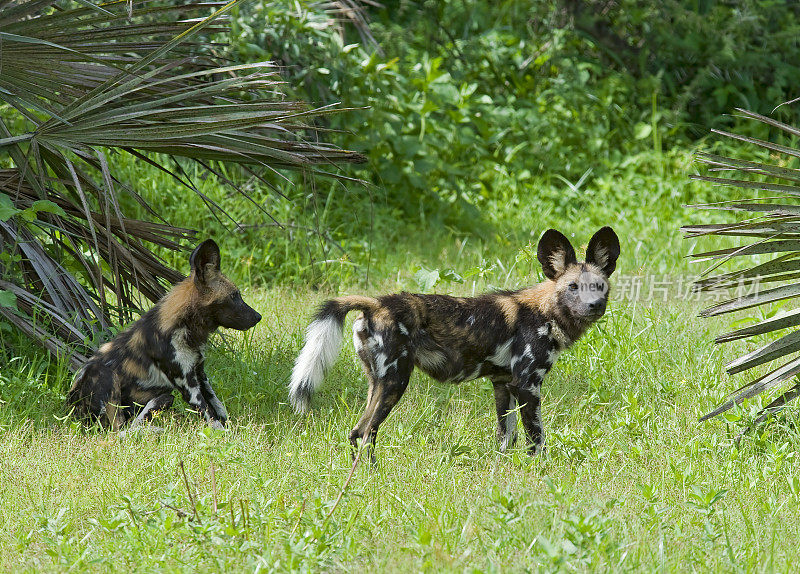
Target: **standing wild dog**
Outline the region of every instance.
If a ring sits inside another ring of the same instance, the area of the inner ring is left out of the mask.
[[[341,347],[344,318],[352,309],[363,311],[353,324],[353,341],[369,381],[367,407],[349,437],[354,448],[359,442],[374,443],[379,426],[404,393],[415,365],[438,381],[456,383],[487,376],[493,383],[498,422],[497,435],[503,452],[516,441],[516,411],[520,412],[532,455],[543,447],[544,439],[540,410],[542,381],[561,351],[569,347],[605,312],[609,293],[608,279],[615,269],[620,250],[619,240],[611,227],[602,227],[588,243],[586,263],[578,263],[573,247],[563,234],[553,229],[546,231],[539,242],[537,256],[547,280],[536,286],[514,291],[496,292],[473,298],[403,293],[377,297],[347,296],[330,300],[323,304],[308,328],[306,342],[296,362],[289,387],[291,403],[299,413],[307,410],[313,392],[321,383],[326,370],[333,364]]]
[[[68,402],[79,416],[98,420],[102,426],[118,430],[131,419],[133,428],[150,419],[154,413],[170,407],[173,402],[173,390],[178,390],[186,402],[197,410],[213,428],[223,428],[227,418],[226,410],[212,388],[204,370],[204,349],[209,335],[220,326],[240,330],[248,330],[259,322],[262,316],[244,302],[238,288],[220,272],[220,252],[216,243],[209,239],[200,244],[190,256],[191,273],[189,277],[176,285],[151,309],[127,329],[99,349],[77,374],[68,395]]]

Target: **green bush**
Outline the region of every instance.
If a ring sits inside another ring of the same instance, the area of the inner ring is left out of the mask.
[[[795,2],[768,0],[740,0],[733,2],[715,2],[711,0],[616,0],[562,0],[578,33],[583,33],[596,44],[598,58],[611,68],[632,74],[636,77],[658,77],[668,106],[680,113],[683,120],[690,123],[693,135],[705,135],[709,127],[730,126],[734,121],[729,114],[737,106],[764,114],[770,113],[777,105],[800,95],[800,6]],[[797,110],[782,106],[778,112],[784,121],[797,121]]]
[[[351,42],[310,3],[292,18],[279,2],[257,4],[239,13],[236,23],[237,38],[230,52],[237,60],[272,59],[282,63],[291,85],[304,85],[304,97],[369,110],[343,118],[333,118],[327,127],[343,131],[336,140],[341,146],[356,146],[371,159],[362,176],[386,191],[386,202],[407,215],[480,233],[483,219],[478,212],[488,198],[496,197],[507,185],[540,176],[578,179],[588,170],[618,165],[628,155],[650,148],[653,127],[668,135],[667,119],[652,104],[660,85],[652,78],[638,80],[619,72],[608,73],[597,61],[575,56],[592,50],[585,40],[568,30],[541,23],[555,20],[560,13],[543,4],[524,11],[519,3],[506,2],[498,9],[491,3],[433,2],[410,8],[404,4],[373,13],[372,28],[384,54]],[[463,30],[457,39],[450,34]]]

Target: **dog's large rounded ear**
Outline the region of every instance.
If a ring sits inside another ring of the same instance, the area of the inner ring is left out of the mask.
[[[577,261],[574,249],[566,236],[554,229],[548,229],[543,235],[539,242],[537,252],[537,258],[542,266],[545,276],[549,279],[554,280],[562,274],[570,264],[577,263]]]
[[[195,279],[203,284],[208,278],[208,272],[220,272],[221,255],[219,248],[214,240],[208,239],[197,246],[190,256],[190,263],[191,269],[195,274]]]
[[[605,226],[595,233],[588,244],[586,261],[595,265],[601,268],[607,277],[613,273],[616,267],[616,263],[620,253],[620,245],[618,237],[611,227]]]

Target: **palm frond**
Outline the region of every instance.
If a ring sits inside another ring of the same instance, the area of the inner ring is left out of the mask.
[[[750,291],[703,310],[701,316],[710,317],[800,298],[800,170],[788,166],[800,156],[800,150],[765,140],[714,130],[719,134],[769,151],[774,163],[745,160],[708,153],[698,153],[698,159],[713,171],[731,173],[730,177],[694,175],[693,179],[759,192],[770,192],[770,197],[755,196],[726,202],[691,206],[700,209],[732,212],[744,215],[745,219],[719,224],[686,225],[682,229],[687,238],[714,236],[730,238],[757,238],[756,242],[745,242],[738,246],[691,254],[697,261],[706,261],[711,264],[694,286],[699,291],[715,291],[746,287]],[[747,371],[795,355],[800,349],[800,310],[793,310],[717,337],[716,342],[722,343],[750,337],[782,332],[780,336],[728,364],[725,369],[731,375]],[[729,394],[717,408],[701,417],[701,421],[718,415],[747,399],[785,384],[800,373],[800,357],[794,356],[784,363]],[[797,128],[762,115],[739,109],[743,116],[771,127],[791,137],[800,135]],[[756,423],[779,410],[798,394],[797,387],[793,386],[761,411]],[[755,258],[755,263],[748,267],[711,275],[722,265],[741,261],[746,257]]]
[[[323,0],[315,3],[318,8],[331,14],[340,21],[352,24],[358,32],[364,44],[372,47],[380,53],[380,47],[374,37],[370,28],[367,7],[382,8],[383,5],[373,0]]]
[[[0,242],[8,263],[0,262],[0,289],[15,294],[17,306],[0,308],[3,317],[59,355],[76,352],[71,362],[75,367],[96,340],[114,324],[127,321],[145,300],[156,301],[181,275],[153,253],[155,247],[178,251],[195,236],[193,230],[125,216],[119,196],[129,195],[157,220],[157,212],[134,188],[113,174],[106,157],[107,149],[129,154],[162,170],[194,193],[200,193],[183,173],[180,162],[192,161],[217,173],[216,163],[240,164],[247,174],[301,169],[322,176],[348,178],[329,169],[341,163],[365,161],[363,156],[322,142],[312,120],[322,115],[343,112],[341,107],[316,108],[285,98],[281,76],[270,62],[236,65],[216,61],[202,36],[226,30],[225,14],[240,1],[164,4],[147,0],[110,2],[101,5],[53,0],[9,0],[0,9],[0,154],[7,154],[9,168],[0,170],[0,205],[7,205],[6,217],[0,216]]]

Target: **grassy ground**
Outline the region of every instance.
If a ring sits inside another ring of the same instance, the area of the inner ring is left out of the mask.
[[[227,339],[232,351],[215,350],[208,367],[233,416],[229,433],[209,432],[192,414],[175,410],[161,417],[166,433],[122,439],[113,434],[83,431],[55,418],[62,413],[53,391],[29,399],[33,418],[7,406],[3,411],[0,447],[0,565],[3,569],[151,571],[155,569],[195,571],[325,569],[365,571],[550,569],[788,571],[800,556],[794,541],[800,528],[795,509],[800,491],[796,476],[798,432],[793,414],[734,448],[731,437],[742,423],[697,423],[697,417],[721,396],[717,378],[725,357],[709,344],[709,323],[695,318],[696,307],[673,301],[666,305],[614,304],[603,322],[561,359],[545,387],[544,411],[549,447],[546,455],[532,460],[520,448],[502,456],[496,452],[491,389],[484,381],[444,387],[415,372],[407,395],[381,428],[377,467],[360,466],[334,509],[351,465],[346,438],[365,403],[365,386],[351,348],[347,346],[308,418],[297,417],[285,403],[285,386],[310,302],[319,298],[308,293],[262,292],[248,294],[268,318],[249,337]]]
[[[696,319],[702,304],[679,292],[690,269],[680,255],[688,250],[675,229],[692,216],[679,205],[713,195],[713,190],[685,185],[685,167],[677,159],[668,166],[636,165],[618,178],[597,181],[581,192],[544,186],[536,193],[549,197],[546,211],[518,196],[490,207],[504,223],[492,239],[476,240],[445,233],[415,234],[373,258],[372,286],[343,285],[340,292],[418,289],[413,273],[418,267],[451,269],[468,278],[462,283],[438,283],[436,290],[463,293],[526,284],[540,278],[528,242],[549,224],[574,233],[579,250],[598,226],[610,222],[620,233],[623,249],[609,312],[600,324],[562,356],[544,386],[543,413],[549,449],[544,457],[529,458],[521,447],[501,456],[495,448],[493,400],[489,382],[477,381],[457,386],[440,385],[415,372],[408,392],[380,430],[377,466],[361,465],[347,483],[351,465],[347,436],[366,403],[366,383],[348,343],[308,416],[299,418],[286,404],[286,385],[311,309],[331,293],[302,289],[249,287],[261,283],[239,274],[246,297],[266,318],[245,336],[225,332],[209,355],[208,370],[232,416],[229,432],[211,432],[181,406],[159,417],[165,433],[128,436],[83,429],[64,416],[63,399],[68,371],[3,333],[4,356],[13,357],[0,373],[0,569],[10,571],[287,571],[291,570],[396,571],[652,571],[656,570],[789,571],[800,560],[797,463],[798,426],[795,409],[734,446],[732,438],[759,409],[759,400],[723,420],[696,422],[736,383],[720,376],[724,364],[756,341],[714,348],[712,337],[731,326],[729,321]],[[641,189],[654,199],[644,206]]]

